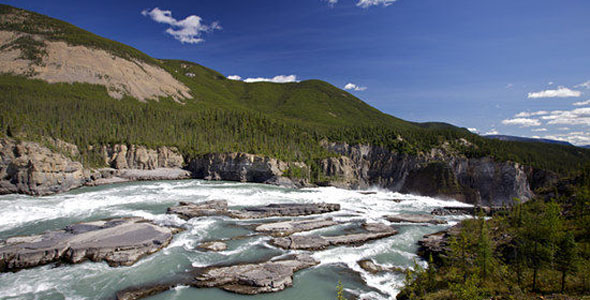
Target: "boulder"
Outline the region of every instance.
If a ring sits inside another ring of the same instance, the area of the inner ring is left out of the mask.
[[[360,267],[364,270],[370,273],[375,274],[381,273],[384,272],[390,272],[403,273],[406,271],[402,268],[396,267],[388,267],[377,264],[373,261],[370,259],[365,259],[357,262]]]
[[[29,236],[20,236],[9,238],[0,244],[0,271],[4,272],[30,268],[59,261],[74,264],[89,260],[97,262],[104,261],[111,266],[128,266],[133,264],[142,257],[156,252],[169,244],[175,234],[181,230],[177,228],[159,226],[141,218],[121,218],[74,224],[61,230],[51,231],[39,235]]]
[[[200,249],[216,252],[223,251],[227,249],[227,244],[221,241],[213,241],[209,242],[202,243],[197,247]]]
[[[438,225],[439,224],[445,224],[448,222],[441,220],[435,219],[433,216],[425,214],[397,214],[395,215],[386,216],[385,219],[393,223],[425,223]]]
[[[196,271],[194,286],[199,287],[218,287],[234,293],[252,295],[262,293],[267,293],[280,291],[293,284],[293,277],[294,272],[320,264],[310,256],[306,254],[298,254],[284,258],[260,263],[235,265],[231,266],[211,267],[200,269]]]

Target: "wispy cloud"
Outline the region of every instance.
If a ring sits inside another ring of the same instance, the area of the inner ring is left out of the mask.
[[[583,94],[580,91],[572,90],[566,87],[561,86],[557,89],[540,91],[538,92],[532,92],[528,93],[528,98],[558,98],[575,97],[579,97]]]
[[[242,79],[242,77],[238,75],[231,75],[227,77],[227,78],[231,80],[235,80],[242,81],[248,83],[264,82],[281,83],[299,82],[296,75],[280,75],[270,78],[259,77],[253,78],[248,78]]]
[[[381,5],[385,7],[392,5],[393,3],[397,1],[398,0],[359,0],[356,4],[356,6],[364,8],[368,8],[372,6],[376,6]],[[340,0],[326,0],[329,4],[333,5],[337,4]]]
[[[476,128],[466,128],[471,132],[477,134],[479,134],[479,130]]]
[[[589,100],[576,102],[571,105],[578,106],[590,105],[590,98]]]
[[[398,0],[360,0],[357,2],[357,6],[359,7],[366,8],[373,6],[379,6],[377,5],[387,6],[391,5]]]
[[[525,118],[516,118],[512,119],[507,119],[502,121],[502,124],[507,125],[513,125],[523,127],[531,127],[540,126],[541,122],[537,119]]]
[[[571,132],[563,134],[546,135],[544,138],[548,139],[564,141],[570,142],[571,144],[578,145],[590,145],[590,132],[582,131],[577,131],[575,132]]]
[[[535,128],[537,129],[532,129],[533,132],[544,132],[549,131],[545,128]]]
[[[367,90],[367,87],[361,86],[359,86],[353,83],[349,83],[345,85],[344,89],[346,90],[363,91]]]
[[[590,89],[590,80],[585,82],[584,82],[574,86],[576,88],[583,88]]]
[[[550,113],[547,111],[538,111],[536,112],[521,112],[515,115],[516,118],[529,117],[533,116],[546,115]]]
[[[578,108],[573,110],[565,111],[553,111],[548,115],[540,117],[541,119],[549,121],[546,124],[555,125],[553,124],[564,125],[583,125],[590,126],[590,107],[583,108]]]
[[[203,33],[210,32],[214,30],[220,30],[221,28],[218,22],[214,22],[208,25],[202,23],[202,18],[195,15],[191,15],[182,20],[178,20],[172,17],[172,12],[168,10],[162,10],[157,7],[150,10],[146,9],[141,12],[142,15],[149,17],[156,22],[166,24],[172,26],[166,30],[166,32],[182,43],[197,44],[205,41],[201,37]]]
[[[500,133],[495,129],[491,129],[491,130],[485,133],[484,135],[497,135]]]

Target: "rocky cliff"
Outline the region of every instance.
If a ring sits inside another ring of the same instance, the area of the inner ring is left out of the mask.
[[[363,145],[353,145],[330,143],[325,143],[325,147],[343,156],[342,157],[326,159],[321,162],[322,169],[326,175],[335,178],[334,185],[362,188],[370,186],[377,186],[404,193],[411,193],[420,195],[451,198],[470,203],[493,206],[508,205],[516,198],[527,200],[534,196],[530,186],[533,179],[528,177],[527,173],[531,173],[530,169],[513,162],[497,162],[490,158],[482,158],[470,159],[464,156],[451,154],[444,149],[434,149],[429,154],[409,155],[392,152],[382,148]]]
[[[35,195],[43,195],[65,191],[87,184],[103,184],[133,180],[153,180],[193,178],[276,184],[289,187],[310,186],[305,178],[309,176],[310,168],[303,163],[287,163],[273,158],[243,153],[213,153],[186,161],[176,148],[162,147],[155,149],[133,145],[117,145],[101,146],[100,153],[107,168],[88,170],[71,158],[80,155],[77,146],[57,140],[47,139],[50,149],[37,143],[18,141],[11,139],[0,139],[0,193],[23,193]],[[324,147],[340,155],[321,160],[319,164],[322,180],[317,184],[356,189],[375,186],[404,193],[411,193],[427,196],[456,199],[464,202],[489,206],[511,205],[513,198],[528,200],[533,196],[532,188],[544,185],[552,179],[547,173],[511,162],[497,162],[490,158],[469,158],[451,153],[443,148],[433,150],[429,153],[416,155],[401,154],[379,147],[330,143],[324,143]],[[289,173],[290,169],[300,169],[299,177]]]
[[[83,167],[81,163],[74,161],[65,155],[33,142],[19,141],[11,139],[0,139],[0,194],[15,193],[22,193],[34,195],[44,195],[67,191],[81,186],[87,181],[90,176],[90,172]]]
[[[77,146],[60,140],[46,138],[43,143],[16,140],[3,137],[0,141],[0,194],[19,193],[34,195],[47,195],[67,191],[85,185],[105,184],[125,181],[148,180],[183,179],[192,177],[189,171],[181,169],[185,164],[182,156],[174,147],[160,147],[156,149],[133,145],[122,145],[104,146],[100,148],[100,153],[105,163],[106,168],[92,169],[85,168],[81,163],[75,160],[80,157],[80,152]]]

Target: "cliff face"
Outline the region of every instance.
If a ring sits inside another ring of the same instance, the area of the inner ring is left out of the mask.
[[[116,169],[130,169],[151,170],[159,168],[180,168],[184,166],[184,158],[175,147],[160,147],[157,149],[149,149],[143,146],[130,145],[130,146],[117,144],[112,146],[102,146],[101,150],[101,154],[106,165]]]
[[[192,173],[195,178],[210,180],[224,180],[245,182],[268,183],[283,184],[292,185],[289,179],[282,177],[283,173],[288,169],[289,165],[286,163],[273,158],[244,153],[219,153],[206,155],[202,157],[194,159],[189,162],[188,168]]]
[[[64,155],[51,150],[37,143],[32,142],[18,141],[11,139],[0,139],[0,194],[15,193],[24,193],[34,195],[44,195],[67,191],[81,186],[86,182],[90,175],[89,171],[84,169],[81,163],[73,161]]]
[[[300,170],[305,175],[310,168],[302,163],[287,163],[273,158],[243,153],[213,153],[186,162],[176,148],[164,147],[154,149],[133,145],[114,145],[101,147],[100,152],[108,168],[88,170],[70,158],[80,155],[77,146],[57,140],[47,139],[53,150],[36,143],[0,138],[0,193],[23,193],[35,195],[43,195],[65,191],[87,184],[102,184],[133,180],[153,180],[193,178],[276,184],[289,187],[310,186],[308,180],[287,177],[291,168]],[[329,143],[324,143],[326,148],[342,156],[320,160],[321,172],[326,181],[318,184],[357,189],[375,186],[399,192],[454,199],[469,203],[492,206],[510,205],[515,197],[528,201],[533,195],[531,189],[545,184],[554,179],[545,172],[510,162],[496,162],[489,158],[470,159],[460,155],[453,155],[443,149],[436,149],[427,154],[415,155],[400,154],[378,147]]]
[[[332,158],[321,161],[322,168],[327,175],[335,177],[336,184],[355,188],[373,186],[377,186],[405,193],[412,193],[421,195],[452,198],[469,203],[478,203],[482,205],[510,205],[515,197],[524,200],[530,199],[533,195],[530,186],[535,180],[527,175],[530,170],[516,163],[510,162],[496,162],[489,158],[470,159],[459,155],[452,155],[440,150],[433,150],[430,154],[412,156],[388,151],[382,148],[362,145],[332,144],[325,143],[325,147],[343,156],[339,159]]]

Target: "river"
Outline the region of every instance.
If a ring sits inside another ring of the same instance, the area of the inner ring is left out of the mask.
[[[174,215],[167,215],[165,210],[181,201],[198,202],[209,200],[227,200],[230,206],[236,207],[274,203],[295,203],[328,202],[341,204],[341,211],[325,214],[344,224],[312,231],[304,234],[345,232],[363,222],[379,222],[390,224],[381,217],[397,213],[429,213],[436,207],[465,205],[455,201],[446,201],[425,197],[401,194],[379,189],[371,189],[369,193],[327,187],[296,190],[261,184],[183,180],[127,183],[96,187],[86,187],[66,193],[44,197],[34,197],[23,195],[0,195],[0,239],[18,235],[38,234],[48,230],[60,229],[71,223],[126,216],[139,216],[161,224],[181,226],[187,230],[178,234],[164,250],[142,259],[133,266],[112,268],[105,263],[88,262],[76,265],[50,265],[17,272],[0,274],[0,299],[112,299],[117,291],[130,287],[170,280],[194,267],[241,262],[255,262],[294,252],[280,249],[269,245],[270,236],[255,235],[246,225],[261,221],[236,220],[225,217],[202,217],[185,221]],[[182,286],[146,299],[197,299],[201,300],[220,299],[279,299],[283,300],[336,299],[336,284],[341,280],[347,295],[364,299],[393,299],[398,292],[404,279],[402,274],[388,273],[373,275],[360,268],[356,261],[363,259],[371,259],[384,266],[411,267],[415,261],[424,264],[416,255],[417,242],[423,235],[441,230],[459,221],[460,217],[448,216],[448,225],[397,224],[398,235],[357,246],[341,246],[313,252],[313,257],[321,263],[317,266],[295,273],[293,286],[281,292],[254,296],[243,296],[229,293],[216,288],[202,289]],[[201,251],[196,248],[200,241],[229,239],[227,250],[218,253]]]

